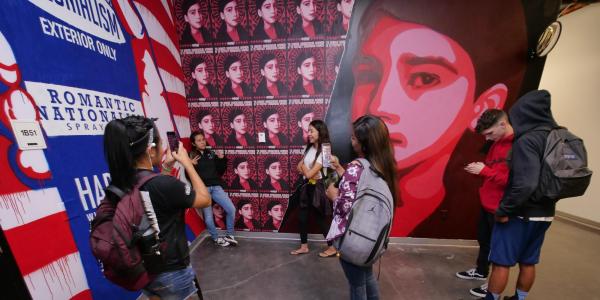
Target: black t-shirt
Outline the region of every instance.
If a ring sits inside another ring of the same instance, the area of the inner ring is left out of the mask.
[[[146,266],[151,273],[160,273],[182,269],[188,266],[190,262],[188,245],[185,233],[185,224],[184,217],[185,209],[192,207],[195,197],[195,192],[192,187],[171,176],[163,175],[159,175],[146,183],[140,190],[149,192],[151,201],[158,220],[160,231],[159,235],[163,244],[161,247],[163,262],[158,265]]]

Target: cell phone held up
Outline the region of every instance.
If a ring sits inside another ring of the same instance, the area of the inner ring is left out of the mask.
[[[179,136],[176,132],[170,131],[169,131],[165,134],[167,134],[167,138],[169,145],[171,151],[177,151],[178,149],[180,137]]]

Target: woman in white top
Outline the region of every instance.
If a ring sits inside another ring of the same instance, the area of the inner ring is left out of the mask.
[[[316,220],[324,236],[326,235],[328,230],[327,215],[331,215],[331,204],[326,200],[319,202],[319,207],[315,207],[312,200],[314,196],[316,185],[321,183],[323,171],[322,144],[330,142],[328,130],[326,124],[321,120],[313,120],[309,125],[308,140],[304,150],[303,159],[298,163],[297,170],[307,181],[300,197],[300,206],[298,214],[300,236],[301,240],[301,247],[290,252],[293,256],[310,252],[307,243],[308,224],[308,220],[311,213],[316,216]],[[332,246],[332,242],[328,242],[328,248],[319,254],[320,257],[332,257],[336,255],[336,249]],[[316,191],[322,193],[323,199],[325,199],[323,188]]]

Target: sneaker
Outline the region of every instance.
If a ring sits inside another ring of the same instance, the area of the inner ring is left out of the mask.
[[[479,280],[486,280],[487,278],[488,277],[478,273],[475,268],[464,271],[455,273],[458,278],[472,280],[470,279]]]
[[[237,246],[238,245],[238,241],[236,240],[235,239],[233,236],[229,235],[226,235],[222,238],[226,241],[231,245],[233,246]]]
[[[516,295],[512,295],[514,296],[504,296],[504,298],[502,299],[507,300],[518,300],[518,296]]]
[[[477,297],[485,297],[487,293],[488,283],[486,283],[478,287],[471,289],[470,290],[470,294]]]
[[[222,247],[226,247],[230,246],[230,243],[223,238],[221,237],[216,238],[218,239],[213,240],[215,244]]]

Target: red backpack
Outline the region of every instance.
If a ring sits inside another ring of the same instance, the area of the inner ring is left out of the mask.
[[[119,201],[114,203],[106,197],[102,200],[96,211],[96,215],[91,224],[90,241],[91,249],[95,257],[101,262],[105,277],[112,282],[128,290],[134,291],[139,290],[151,282],[154,278],[147,271],[144,261],[153,260],[152,256],[160,257],[158,233],[152,225],[144,209],[143,198],[140,188],[147,182],[159,174],[149,172],[140,173],[137,182],[131,191],[125,193],[116,187],[111,185],[106,189],[119,197]]]

